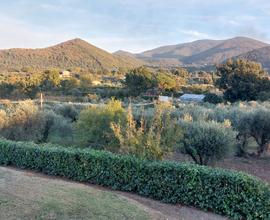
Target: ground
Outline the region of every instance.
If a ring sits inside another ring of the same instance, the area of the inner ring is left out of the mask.
[[[258,158],[241,158],[237,157],[229,158],[219,162],[214,165],[216,167],[220,167],[234,170],[243,171],[254,176],[258,177],[264,181],[269,183],[270,185],[270,156],[264,156],[266,157]]]
[[[241,157],[233,157],[227,158],[209,165],[209,166],[222,168],[239,171],[242,171],[257,177],[266,182],[270,183],[270,152],[267,153],[267,154],[260,158],[252,157],[245,158]],[[189,156],[178,153],[169,156],[167,159],[172,160],[174,160],[178,162],[193,162]]]
[[[225,220],[226,218],[210,213],[205,212],[192,208],[176,205],[171,205],[145,198],[129,193],[115,191],[111,191],[105,188],[87,184],[79,183],[56,177],[48,176],[33,172],[20,170],[8,167],[0,167],[0,219],[11,220],[92,220],[90,219],[99,220],[123,220],[121,219],[130,220],[178,220]]]

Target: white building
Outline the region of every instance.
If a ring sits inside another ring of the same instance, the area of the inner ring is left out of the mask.
[[[173,98],[172,97],[164,96],[159,96],[158,100],[161,102],[172,102],[173,100]]]
[[[203,102],[203,100],[205,97],[205,95],[201,94],[185,94],[179,97],[180,101],[193,102]]]

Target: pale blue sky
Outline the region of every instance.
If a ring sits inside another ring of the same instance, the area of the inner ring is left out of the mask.
[[[237,36],[246,36],[269,42],[270,44],[270,0],[153,0],[49,0],[45,1],[37,0],[0,0],[0,48],[21,47],[43,47],[61,42],[69,39],[78,37],[84,39],[93,44],[111,52],[120,49],[127,50],[133,52],[138,52],[163,45],[174,44],[201,39],[222,39]]]

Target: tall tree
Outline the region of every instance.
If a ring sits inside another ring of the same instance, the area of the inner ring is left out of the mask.
[[[242,60],[229,60],[225,63],[217,67],[217,75],[221,77],[216,82],[217,87],[224,90],[224,98],[229,101],[233,102],[239,100],[256,100],[259,94],[265,87],[260,86],[266,83],[263,81],[268,81],[270,80],[266,77],[267,73],[262,69],[261,65],[255,62]]]

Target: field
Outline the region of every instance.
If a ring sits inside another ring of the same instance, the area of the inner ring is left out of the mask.
[[[144,198],[128,193],[109,191],[105,188],[73,182],[58,178],[54,178],[27,171],[21,171],[10,168],[0,167],[0,219],[11,220],[15,219],[26,220],[36,219],[53,220],[68,220],[74,219],[79,220],[83,219],[118,220],[124,219],[129,220],[163,220],[168,219],[173,220],[177,219],[192,220],[224,220],[227,218],[186,207],[165,204],[152,200]]]

